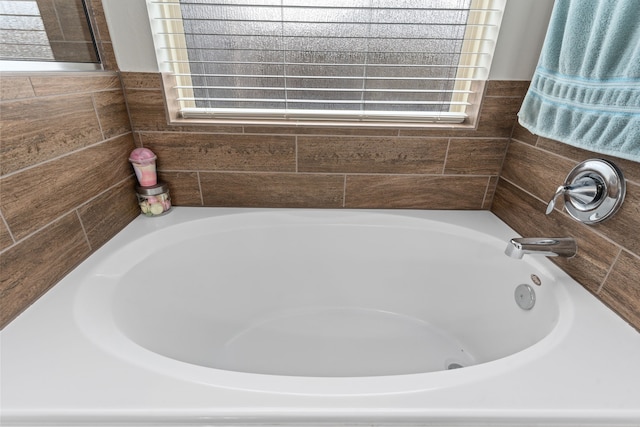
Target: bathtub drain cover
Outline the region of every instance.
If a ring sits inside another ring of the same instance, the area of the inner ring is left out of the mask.
[[[516,289],[514,294],[515,300],[519,307],[524,310],[529,310],[533,308],[536,301],[535,292],[532,287],[526,284],[520,284]]]

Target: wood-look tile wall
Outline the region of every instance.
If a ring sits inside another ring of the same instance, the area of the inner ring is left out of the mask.
[[[175,205],[220,206],[475,209],[490,209],[522,235],[571,235],[578,239],[579,255],[572,259],[554,259],[560,266],[636,327],[640,329],[640,239],[640,163],[614,159],[627,175],[628,194],[623,208],[614,218],[598,226],[581,226],[558,209],[546,217],[543,211],[552,193],[576,162],[599,155],[534,136],[515,124],[517,112],[528,83],[503,81],[489,83],[476,130],[428,129],[375,129],[268,126],[167,126],[159,74],[123,73],[124,95],[114,73],[97,73],[88,75],[2,75],[2,133],[0,225],[2,326],[139,213],[131,191],[134,181],[125,158],[134,144],[147,146],[159,155],[160,176],[169,183]]]
[[[21,73],[0,75],[0,127],[2,134],[0,153],[0,326],[4,326],[74,267],[114,235],[139,214],[134,191],[134,178],[127,158],[134,145],[128,115],[119,76],[114,72],[95,72],[91,73]]]
[[[640,163],[606,156],[573,147],[533,135],[516,123],[495,195],[492,211],[523,236],[573,236],[578,242],[578,255],[572,259],[550,258],[558,265],[636,328],[640,328]],[[590,226],[579,223],[562,210],[561,204],[548,216],[544,214],[547,204],[557,188],[576,164],[590,158],[608,158],[621,168],[626,178],[627,194],[621,209],[616,215],[600,224]]]
[[[102,0],[85,0],[88,16],[94,36],[94,40],[100,57],[100,61],[104,70],[110,70],[112,71],[119,70],[114,51],[102,4]]]
[[[86,19],[82,0],[36,0],[53,55],[56,61],[67,62],[99,62],[94,45],[91,32]]]
[[[45,29],[55,60],[63,62],[100,62],[104,70],[118,70],[110,35],[102,5],[102,0],[85,0],[86,16],[85,15],[82,0],[36,0]],[[87,24],[88,17],[91,29]]]
[[[153,150],[159,157],[158,166],[162,180],[168,181],[175,205],[352,208],[489,209],[517,109],[520,105],[526,84],[522,82],[489,82],[477,130],[455,130],[451,128],[429,129],[268,126],[249,125],[171,126],[167,124],[160,75],[148,73],[122,73],[123,81],[134,133],[138,143]]]

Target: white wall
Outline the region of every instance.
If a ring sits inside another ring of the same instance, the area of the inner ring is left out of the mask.
[[[506,6],[490,73],[490,80],[531,80],[541,50],[552,9],[554,0],[507,0]]]
[[[491,80],[531,80],[544,38],[554,0],[508,0],[490,74]],[[149,72],[157,72],[158,68],[146,6],[145,0],[102,0],[117,61],[122,71]]]
[[[144,72],[158,72],[158,68],[148,15],[145,0],[102,0],[103,6],[117,62],[121,71]]]

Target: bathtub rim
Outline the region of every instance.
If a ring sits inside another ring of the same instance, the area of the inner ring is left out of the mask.
[[[514,402],[511,395],[488,396],[480,409],[462,398],[486,385],[483,380],[475,384],[466,383],[451,388],[464,400],[452,407],[445,404],[436,390],[374,396],[349,396],[348,406],[325,400],[325,396],[304,396],[249,392],[241,394],[248,400],[225,405],[215,405],[216,398],[225,398],[230,390],[192,384],[191,389],[206,390],[206,402],[197,398],[195,403],[176,394],[170,406],[166,408],[166,402],[150,401],[138,409],[132,410],[122,396],[103,395],[115,399],[96,406],[81,408],[78,403],[54,406],[56,402],[65,402],[64,397],[54,396],[65,383],[60,379],[53,379],[34,392],[28,401],[4,397],[3,420],[7,426],[50,425],[148,425],[147,413],[155,414],[150,418],[154,425],[166,420],[165,426],[190,425],[254,425],[261,422],[291,425],[316,425],[320,423],[381,424],[398,424],[439,423],[443,425],[486,425],[493,422],[511,425],[529,425],[539,423],[557,426],[635,426],[640,424],[640,406],[636,400],[630,401],[628,390],[634,390],[640,378],[640,366],[623,358],[617,366],[612,366],[609,359],[618,355],[606,347],[615,346],[625,354],[640,354],[640,337],[635,330],[554,265],[547,262],[545,266],[560,275],[570,289],[579,289],[579,299],[588,301],[588,306],[576,309],[580,321],[578,334],[566,334],[567,342],[560,342],[546,358],[560,364],[575,357],[576,363],[571,372],[551,368],[556,382],[548,384],[545,380],[550,372],[540,371],[540,362],[521,373],[516,381],[506,377],[494,378],[486,386],[510,389],[524,381],[528,386],[518,402]],[[40,325],[35,318],[40,316],[42,305],[38,302],[2,331],[1,350],[16,343],[16,335],[27,333],[36,339],[41,330],[53,330],[61,326],[71,326],[69,318],[54,319],[51,325]],[[598,388],[580,381],[590,369],[607,374]],[[45,368],[32,364],[33,372],[25,366],[25,379],[40,384]],[[55,287],[41,298],[44,304],[69,292],[67,286]],[[45,356],[34,355],[32,362],[66,364],[65,360],[47,360]],[[586,342],[583,335],[587,335],[590,352],[586,354],[578,352],[574,345]],[[611,334],[601,334],[597,328],[603,323],[614,328]],[[21,346],[22,350],[35,350],[41,344],[28,342]],[[151,372],[140,372],[140,379],[160,377]],[[5,384],[20,389],[20,383],[9,378]],[[380,396],[385,399],[383,407],[370,399]],[[103,352],[92,346],[91,353],[104,356]],[[164,379],[162,385],[184,384]],[[76,378],[74,384],[87,387],[87,383]],[[135,399],[134,391],[127,391],[125,398]],[[579,382],[577,388],[568,384],[573,378]],[[60,314],[60,309],[52,313],[45,309],[45,314]],[[97,373],[98,377],[107,380],[106,374]],[[595,309],[586,320],[585,313]],[[437,215],[449,215],[442,211],[436,211]],[[66,356],[61,349],[57,357]],[[404,400],[400,403],[395,399],[394,395]],[[150,229],[158,225],[148,222]]]
[[[515,370],[551,351],[569,331],[573,322],[574,310],[568,294],[564,288],[553,283],[546,284],[553,287],[553,294],[559,307],[558,319],[547,335],[532,345],[516,353],[491,361],[467,367],[462,370],[445,370],[432,372],[368,377],[319,377],[276,375],[231,371],[196,365],[156,353],[139,345],[124,334],[114,322],[108,305],[101,302],[112,299],[118,287],[105,280],[104,285],[88,291],[84,288],[79,289],[75,297],[74,314],[78,328],[82,331],[85,337],[103,350],[140,367],[179,379],[228,389],[298,395],[325,396],[379,395],[434,390],[482,380],[496,374],[496,369],[505,372]],[[360,224],[357,218],[374,214],[384,219],[409,218],[414,227],[424,221],[428,221],[427,227],[434,227],[439,223],[448,225],[457,232],[473,232],[473,239],[480,240],[484,237],[499,239],[495,234],[503,223],[496,223],[492,213],[482,220],[483,231],[468,228],[457,216],[464,217],[470,215],[456,215],[449,211],[415,211],[328,210],[308,209],[229,209],[215,210],[214,215],[184,214],[184,210],[177,209],[178,215],[162,217],[162,224],[154,222],[158,219],[141,216],[135,220],[145,226],[146,234],[137,233],[137,237],[127,240],[144,239],[153,234],[171,229],[174,235],[194,223],[210,221],[212,217],[228,217],[233,221],[237,215],[249,215],[252,219],[265,213],[280,216],[284,212],[302,225],[306,225],[309,213],[324,223],[327,214],[347,224]],[[546,275],[557,279],[548,267],[536,259],[523,260],[512,260],[505,257],[505,262],[525,262]],[[93,303],[87,306],[77,301],[88,297]],[[291,218],[277,218],[285,224],[290,224]],[[119,256],[117,249],[104,257]],[[237,226],[237,229],[263,228],[263,226],[251,227]],[[97,313],[102,324],[95,323]],[[499,230],[512,237],[510,231]],[[94,268],[101,270],[102,262]],[[95,339],[100,334],[101,340]]]

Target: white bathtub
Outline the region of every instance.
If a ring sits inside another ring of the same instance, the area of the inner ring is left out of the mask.
[[[1,332],[1,383],[2,425],[133,425],[188,426],[269,424],[464,425],[640,425],[640,334],[544,258],[510,259],[503,253],[507,240],[517,235],[488,211],[380,211],[177,208],[171,214],[158,218],[139,217]],[[530,298],[518,285],[533,288],[536,303],[530,311],[519,307],[515,298]]]

